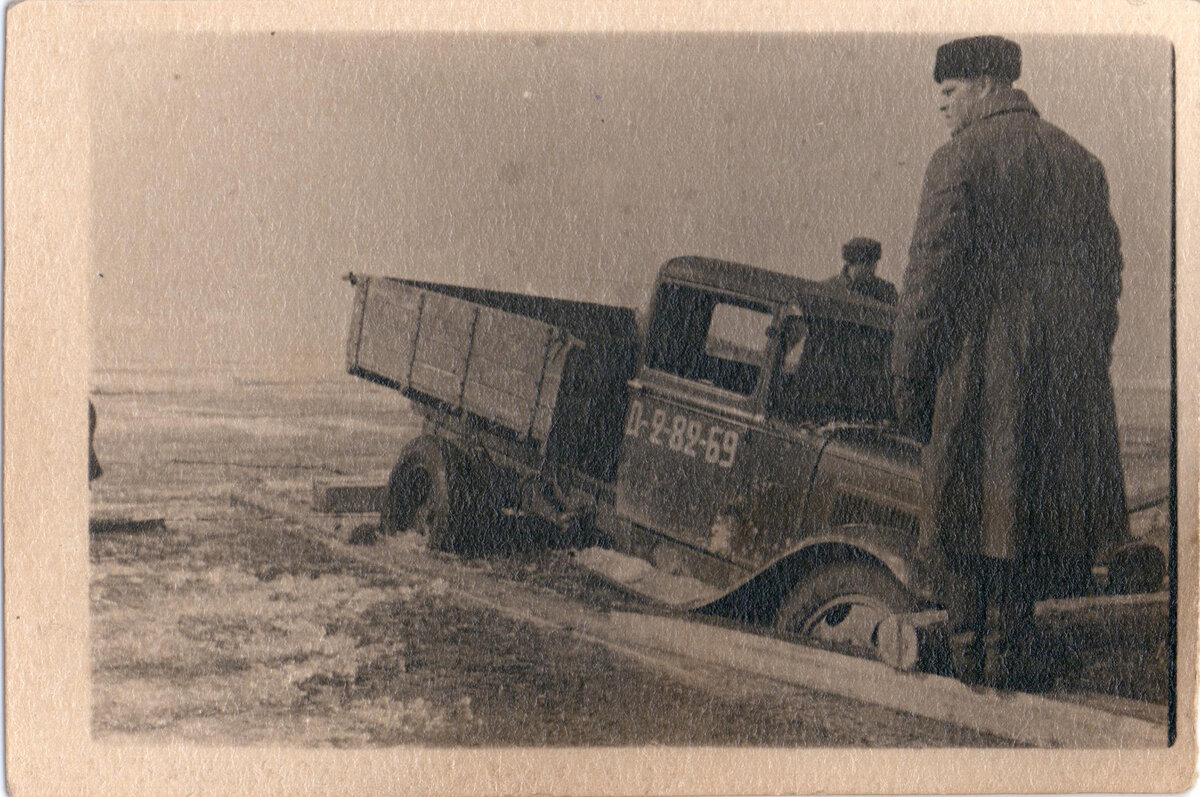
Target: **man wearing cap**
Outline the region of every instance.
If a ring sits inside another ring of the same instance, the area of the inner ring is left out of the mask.
[[[844,265],[841,273],[829,279],[826,283],[867,296],[878,301],[890,304],[897,303],[897,294],[894,284],[875,275],[875,271],[882,251],[880,242],[871,238],[855,237],[845,244],[842,249]]]
[[[935,151],[927,168],[899,303],[892,360],[897,414],[902,427],[925,444],[922,453],[924,512],[920,545],[929,562],[941,563],[953,638],[963,643],[955,664],[963,680],[1019,687],[1049,686],[1057,673],[1045,668],[1067,652],[1036,636],[1032,623],[1033,601],[1079,591],[1086,584],[1097,547],[1123,534],[1127,519],[1109,370],[1122,272],[1119,234],[1109,209],[1107,181],[1101,163],[1069,135],[1041,119],[1025,93],[1012,87],[1021,70],[1020,46],[998,36],[952,40],[938,49],[934,69],[939,108],[950,130],[950,140]]]

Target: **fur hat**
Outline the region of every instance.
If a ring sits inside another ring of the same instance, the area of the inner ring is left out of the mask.
[[[987,75],[1010,82],[1019,79],[1021,68],[1021,51],[1019,45],[1012,41],[998,36],[980,36],[955,40],[942,45],[937,49],[934,71],[934,82],[940,83],[947,79],[971,79]]]
[[[864,264],[876,263],[881,257],[882,249],[879,241],[864,237],[855,237],[846,243],[842,248],[842,257],[847,263]]]

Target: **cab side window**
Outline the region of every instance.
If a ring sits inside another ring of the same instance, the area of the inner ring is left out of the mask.
[[[667,284],[662,286],[657,297],[655,313],[649,334],[646,361],[648,367],[743,395],[751,395],[755,390],[769,344],[772,316],[767,307],[736,300],[686,286]]]

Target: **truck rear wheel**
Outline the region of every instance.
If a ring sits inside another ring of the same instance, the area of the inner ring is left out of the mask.
[[[880,625],[891,616],[914,611],[917,602],[884,567],[868,560],[848,559],[823,564],[803,576],[791,590],[776,613],[775,626],[777,631],[800,642],[815,642],[845,653],[867,658],[880,658],[878,651]]]
[[[435,438],[424,436],[415,440],[404,449],[389,477],[387,495],[381,512],[380,527],[385,534],[414,531],[425,535],[429,551],[463,552],[476,534],[474,524],[480,513],[472,483],[469,466],[461,452]]]

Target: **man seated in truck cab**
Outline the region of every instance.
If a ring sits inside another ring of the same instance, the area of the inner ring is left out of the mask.
[[[897,290],[891,282],[876,275],[877,266],[882,254],[882,247],[879,241],[864,237],[856,237],[847,242],[842,249],[844,264],[841,273],[827,280],[825,284],[857,293],[887,304],[895,305],[897,301]]]
[[[781,359],[772,390],[772,407],[777,416],[792,422],[879,422],[892,419],[893,412],[888,374],[891,334],[884,330],[834,319],[793,316],[786,320],[782,333]]]

